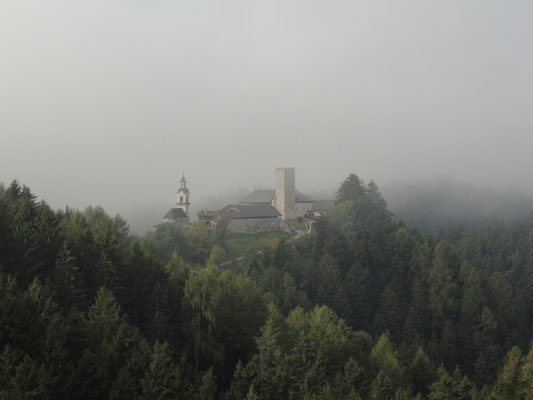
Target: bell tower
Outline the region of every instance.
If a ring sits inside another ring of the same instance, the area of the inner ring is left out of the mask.
[[[295,196],[295,168],[276,168],[275,208],[281,213],[284,220],[291,220],[296,219]]]
[[[183,174],[181,179],[179,183],[180,183],[180,185],[177,191],[177,207],[182,209],[186,212],[185,213],[189,214],[190,200],[190,193],[188,188],[187,187],[187,182]]]

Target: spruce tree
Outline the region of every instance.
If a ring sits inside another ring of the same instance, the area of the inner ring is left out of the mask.
[[[435,368],[431,361],[425,353],[422,348],[419,348],[413,360],[412,360],[408,369],[409,381],[412,387],[414,395],[420,393],[425,398],[429,394],[430,386],[437,378]]]
[[[173,361],[170,346],[166,343],[160,344],[157,340],[154,345],[150,362],[143,379],[141,381],[142,395],[142,399],[152,400],[179,399],[188,399],[188,389],[181,368]]]
[[[524,390],[526,389],[528,382],[524,378],[524,372],[522,368],[522,353],[518,347],[513,347],[507,354],[505,362],[499,375],[493,387],[491,395],[491,399],[496,400],[522,400],[524,397]]]

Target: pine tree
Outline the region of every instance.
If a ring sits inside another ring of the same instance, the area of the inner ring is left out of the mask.
[[[256,377],[253,382],[257,396],[267,399],[272,398],[288,398],[289,388],[290,384],[289,379],[289,375],[290,371],[286,354],[282,353],[279,343],[280,339],[280,332],[273,319],[269,318],[261,329],[261,334],[256,340],[259,354],[253,358],[251,362],[255,371]]]
[[[349,314],[346,319],[354,330],[365,329],[370,326],[372,316],[376,306],[374,301],[373,288],[373,280],[372,275],[369,269],[356,263],[351,268],[346,275],[342,283],[344,285],[347,298]]]
[[[533,400],[533,345],[531,345],[529,353],[525,356],[523,366],[522,374],[523,378],[526,383],[524,390],[524,396],[525,394],[524,400]]]
[[[215,376],[212,368],[208,368],[210,369],[202,376],[202,381],[200,386],[198,390],[197,396],[196,396],[198,400],[215,400],[217,391],[216,377]]]
[[[389,282],[383,291],[381,295],[379,308],[376,314],[374,325],[375,325],[375,331],[379,332],[388,331],[393,339],[400,340],[403,329],[403,325],[408,313],[409,296],[405,273],[400,265],[393,274]]]
[[[507,354],[505,363],[493,387],[491,395],[491,399],[496,400],[522,400],[524,390],[528,382],[525,381],[522,368],[522,353],[518,347],[513,347]]]
[[[457,368],[451,376],[442,366],[437,370],[438,380],[433,383],[430,387],[431,391],[429,395],[429,400],[447,400],[451,399],[464,400],[474,400],[474,386],[468,378],[462,376]]]
[[[54,290],[58,302],[66,311],[73,307],[79,307],[83,306],[85,299],[84,293],[82,288],[83,286],[80,274],[79,269],[74,263],[75,259],[70,255],[70,251],[65,248],[63,248],[58,255],[54,271],[52,277]]]
[[[365,194],[364,185],[363,181],[355,174],[350,174],[346,179],[341,185],[336,195],[336,202],[352,201],[356,201]]]
[[[170,346],[166,343],[160,344],[157,340],[153,347],[153,351],[150,364],[141,382],[142,392],[142,399],[156,400],[173,399],[187,399],[188,397],[186,384],[180,367],[175,364],[171,356],[171,351]]]
[[[49,389],[50,381],[50,376],[44,365],[31,358],[28,354],[24,356],[9,346],[6,346],[0,355],[0,398],[4,399],[51,399],[51,394]]]
[[[241,361],[239,360],[234,370],[231,385],[225,396],[225,400],[240,400],[245,398],[250,391],[254,392],[254,396],[257,396],[252,388],[253,384],[251,384],[253,377],[254,373],[252,370],[254,369],[252,363],[250,363],[250,367],[245,367]]]
[[[88,314],[88,322],[87,320],[90,335],[97,340],[105,340],[110,342],[118,330],[119,326],[123,319],[120,315],[120,307],[116,301],[111,291],[102,287],[98,292],[94,303],[90,308]]]
[[[128,324],[120,313],[120,308],[109,289],[101,288],[98,293],[95,302],[89,310],[84,328],[86,346],[81,356],[76,369],[77,388],[73,397],[92,399],[107,397],[112,394],[120,397],[123,392],[116,382],[117,378],[123,385],[124,381],[129,385],[140,381],[144,363],[148,363],[149,348],[137,329]],[[127,366],[127,370],[122,369]],[[137,383],[135,388],[139,388]]]
[[[332,387],[328,387],[328,391],[332,399],[354,399],[359,397],[359,392],[366,392],[363,387],[368,386],[366,380],[367,380],[366,371],[354,358],[350,358],[345,364],[343,374],[339,370],[334,377]]]
[[[497,371],[503,357],[502,347],[498,343],[499,330],[497,321],[493,314],[487,306],[482,308],[480,322],[478,327],[478,331],[473,334],[473,339],[477,346],[478,350],[478,356],[475,362],[474,367],[473,379],[477,382],[487,384],[492,381],[497,374]]]
[[[395,388],[400,387],[403,381],[404,370],[397,357],[397,353],[394,348],[387,333],[381,335],[371,352],[370,357],[370,366],[375,374],[382,373],[384,374]],[[379,380],[385,382],[383,377]]]
[[[302,331],[300,332],[291,351],[289,358],[289,366],[292,384],[292,390],[293,395],[302,397],[317,394],[324,383],[325,377],[325,366],[320,353],[315,343],[309,340]]]
[[[412,386],[414,395],[420,393],[425,398],[429,394],[430,386],[437,378],[435,368],[421,347],[419,348],[409,367],[408,373],[410,382]]]
[[[250,384],[249,390],[246,396],[246,400],[259,400],[259,398],[255,391],[253,383],[251,386]]]
[[[395,386],[392,381],[387,375],[384,371],[380,371],[376,378],[373,381],[371,385],[370,390],[369,398],[372,400],[394,400]]]

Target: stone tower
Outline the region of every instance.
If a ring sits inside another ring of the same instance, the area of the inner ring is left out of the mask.
[[[281,213],[284,220],[291,220],[296,218],[295,195],[295,168],[277,168],[276,171],[275,208]]]
[[[180,181],[180,185],[177,191],[177,207],[182,209],[186,212],[185,213],[189,214],[190,200],[190,193],[188,188],[187,187],[187,182],[183,174],[181,179]]]

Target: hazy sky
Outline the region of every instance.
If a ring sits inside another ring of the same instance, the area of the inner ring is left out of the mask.
[[[380,183],[444,175],[485,184],[497,181],[533,189],[533,2],[506,0],[276,1],[131,0],[115,1],[0,0],[0,181],[8,183],[15,177],[55,207],[101,205],[110,211],[126,214],[133,204],[172,204],[181,170],[185,170],[194,199],[253,185],[272,185],[276,166],[296,166],[299,189],[332,189],[351,172]]]

